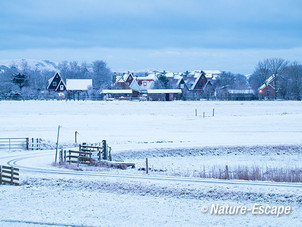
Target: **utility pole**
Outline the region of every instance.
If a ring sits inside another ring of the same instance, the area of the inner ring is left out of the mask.
[[[59,134],[61,126],[59,124],[58,126],[57,139],[56,146],[55,161],[55,165],[57,162],[57,156],[58,150],[59,138]]]

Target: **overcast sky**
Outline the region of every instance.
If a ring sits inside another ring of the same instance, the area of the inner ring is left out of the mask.
[[[90,61],[98,59],[106,61],[113,70],[127,70],[164,69],[168,71],[181,71],[197,69],[214,69],[230,71],[247,74],[252,72],[257,62],[265,58],[278,57],[302,62],[302,1],[297,0],[195,0],[44,0],[0,0],[0,60],[17,59],[47,59],[55,61],[67,60]]]

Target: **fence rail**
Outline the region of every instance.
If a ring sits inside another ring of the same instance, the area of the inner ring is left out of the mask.
[[[30,138],[26,137],[28,138],[0,138],[0,150],[40,150],[41,148],[41,138]]]
[[[19,168],[16,168],[8,166],[0,166],[0,184],[7,183],[13,185],[19,185]]]
[[[59,153],[59,160],[60,164],[67,162],[69,163],[86,164],[91,164],[92,162],[104,160],[112,161],[111,151],[111,147],[108,146],[105,140],[103,140],[101,146],[101,143],[93,144],[89,145],[85,143],[79,145],[79,151],[74,150],[70,150],[66,151],[67,150],[61,150]]]

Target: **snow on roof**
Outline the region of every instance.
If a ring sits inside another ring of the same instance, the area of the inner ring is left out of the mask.
[[[254,94],[254,92],[252,89],[238,90],[233,89],[235,90],[228,90],[228,93],[233,94]]]
[[[130,85],[130,87],[131,89],[139,92],[140,91],[140,87],[135,79],[134,79]]]
[[[66,79],[66,86],[67,90],[88,90],[90,86],[91,88],[92,86],[92,79]]]
[[[105,89],[101,91],[101,93],[106,94],[132,94],[132,90],[130,89],[126,89],[110,90],[105,90]]]
[[[148,89],[147,92],[149,94],[153,94],[168,93],[180,93],[178,94],[182,93],[181,89]]]
[[[206,78],[215,80],[217,77],[217,76],[221,74],[221,71],[217,70],[204,70],[205,75],[206,73]]]
[[[156,79],[156,75],[153,73],[151,74],[146,75],[148,76],[136,76],[135,79],[140,80],[155,80]]]
[[[164,75],[167,77],[174,77],[174,73],[172,72],[168,72]]]
[[[56,75],[58,73],[55,73],[55,75],[51,77],[48,81],[48,87]]]
[[[153,80],[142,80],[142,82],[140,86],[139,84],[140,90],[147,90],[151,88],[153,86],[154,82]]]
[[[259,87],[258,90],[261,90],[268,86],[272,81],[273,83],[274,78],[275,80],[275,75],[274,74],[268,78],[264,83],[264,84]]]

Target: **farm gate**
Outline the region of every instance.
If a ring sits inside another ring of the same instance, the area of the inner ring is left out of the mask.
[[[12,167],[8,166],[0,166],[0,184],[7,183],[13,185],[19,185],[19,169],[17,168]]]

